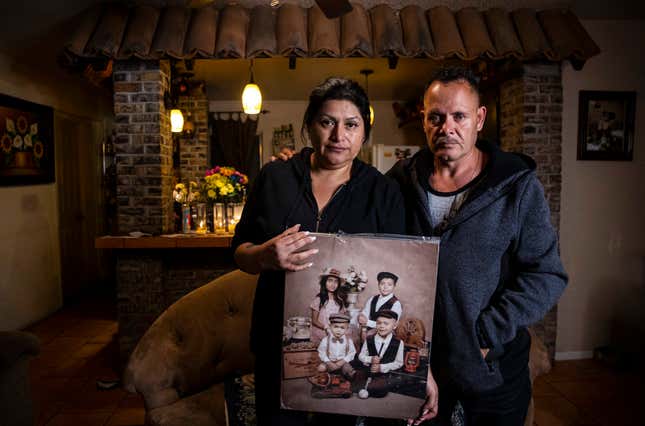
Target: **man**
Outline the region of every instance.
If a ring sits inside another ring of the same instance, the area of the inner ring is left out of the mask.
[[[433,235],[441,238],[431,364],[432,371],[428,375],[427,398],[414,425],[435,417],[438,424],[448,424],[456,402],[460,400],[468,425],[522,425],[530,402],[531,387],[528,369],[530,339],[526,327],[540,319],[556,303],[566,284],[567,278],[558,255],[557,239],[549,219],[549,212],[541,186],[535,174],[535,163],[526,156],[502,152],[496,145],[477,139],[486,117],[486,110],[480,103],[477,80],[470,71],[462,68],[448,68],[440,71],[430,83],[424,95],[423,127],[429,145],[411,158],[398,162],[387,174],[399,182],[405,198],[408,233],[416,235]]]

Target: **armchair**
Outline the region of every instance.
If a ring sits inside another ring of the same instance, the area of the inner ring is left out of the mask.
[[[253,358],[249,348],[249,332],[252,307],[257,276],[237,270],[224,275],[184,296],[165,311],[153,324],[140,341],[131,355],[124,374],[124,386],[128,391],[141,393],[146,404],[146,424],[169,426],[199,425],[225,426],[223,378],[236,373],[250,373],[253,369]]]

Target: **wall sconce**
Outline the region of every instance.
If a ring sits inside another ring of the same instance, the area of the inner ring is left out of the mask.
[[[242,101],[243,109],[244,113],[249,114],[258,114],[261,112],[262,104],[262,96],[258,85],[254,83],[253,72],[253,60],[251,60],[250,71],[250,81],[245,87],[242,94]]]
[[[180,109],[175,108],[171,110],[170,114],[171,130],[172,133],[179,133],[183,132],[184,122],[184,118],[182,113]]]
[[[369,98],[368,78],[374,71],[371,69],[364,69],[359,72],[365,76],[365,90],[368,97]],[[371,104],[371,102],[369,106],[370,114],[370,125],[373,125],[375,116],[374,114],[374,110]]]

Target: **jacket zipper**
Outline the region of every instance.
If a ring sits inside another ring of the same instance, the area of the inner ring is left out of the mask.
[[[344,188],[346,184],[342,184],[334,193],[330,199],[324,207],[317,213],[315,231],[316,233],[319,232],[319,226],[322,219],[322,215],[327,206],[328,206],[340,191]],[[315,198],[314,196],[314,200],[315,202]]]

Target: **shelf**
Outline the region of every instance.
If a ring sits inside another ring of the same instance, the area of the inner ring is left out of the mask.
[[[164,235],[147,237],[113,236],[103,236],[95,238],[95,248],[100,249],[164,249],[187,248],[230,248],[233,234],[206,234],[202,235],[194,234],[170,234]]]

